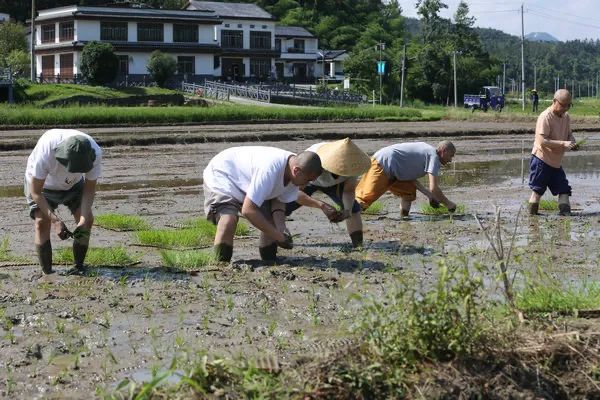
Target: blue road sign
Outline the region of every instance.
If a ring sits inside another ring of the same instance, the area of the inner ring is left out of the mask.
[[[386,61],[378,61],[377,64],[377,71],[379,75],[384,75],[385,73],[385,69]]]

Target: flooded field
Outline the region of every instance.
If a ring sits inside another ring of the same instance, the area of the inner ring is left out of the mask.
[[[599,257],[600,233],[600,133],[586,133],[587,143],[582,151],[569,153],[564,166],[573,189],[573,217],[561,217],[546,210],[539,217],[515,216],[528,199],[527,174],[532,137],[500,134],[481,137],[449,137],[458,148],[454,162],[443,169],[442,188],[450,199],[465,206],[465,214],[450,217],[431,217],[419,212],[426,199],[419,196],[408,219],[400,219],[398,200],[385,194],[381,214],[365,216],[365,249],[351,252],[345,226],[328,223],[320,211],[303,208],[294,213],[287,225],[295,236],[295,249],[281,251],[278,266],[263,266],[258,255],[256,231],[235,241],[233,260],[230,266],[211,266],[192,274],[174,273],[162,267],[158,249],[138,246],[134,234],[97,228],[92,233],[92,247],[123,246],[142,262],[128,268],[95,268],[82,277],[60,275],[67,267],[56,266],[57,273],[40,278],[34,261],[33,230],[22,196],[22,180],[29,150],[3,151],[0,167],[0,198],[3,204],[0,238],[8,238],[10,252],[31,260],[31,264],[0,267],[0,392],[8,398],[88,398],[98,388],[110,390],[126,377],[138,381],[151,379],[152,371],[168,368],[174,356],[189,351],[230,356],[278,355],[284,365],[292,365],[296,357],[321,357],[329,346],[345,339],[342,332],[352,323],[358,303],[351,300],[354,294],[378,295],[394,277],[409,277],[426,291],[436,277],[438,262],[445,256],[464,255],[493,267],[495,260],[473,214],[488,223],[498,205],[507,236],[517,226],[512,271],[518,271],[516,286],[540,270],[573,285],[600,280]],[[145,146],[117,146],[104,149],[103,175],[95,203],[95,214],[114,212],[142,216],[155,228],[174,226],[202,214],[201,172],[213,155],[228,146],[227,142]],[[360,139],[355,142],[369,154],[396,141],[391,139]],[[261,143],[298,152],[317,141],[299,140]],[[500,297],[497,277],[490,272],[487,283],[491,297]],[[53,239],[54,248],[67,247],[71,244]],[[61,217],[68,220],[68,210],[60,208]],[[442,138],[423,138],[432,145]]]

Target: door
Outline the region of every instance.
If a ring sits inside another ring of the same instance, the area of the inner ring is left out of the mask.
[[[232,58],[222,58],[222,78],[225,80],[236,81],[243,80],[245,72],[244,64],[242,59]]]
[[[73,53],[68,53],[66,54],[61,54],[60,57],[60,75],[61,79],[73,79]]]
[[[42,74],[41,72],[42,77],[46,79],[49,78],[53,78],[55,74],[54,67],[54,55],[49,55],[47,56],[42,56]]]
[[[276,79],[279,80],[283,80],[284,76],[284,63],[277,63],[275,64],[276,70]]]

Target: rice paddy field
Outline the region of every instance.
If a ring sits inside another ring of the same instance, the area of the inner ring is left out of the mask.
[[[92,232],[88,270],[70,275],[70,242],[52,238],[56,273],[43,277],[35,259],[32,224],[22,197],[22,176],[33,139],[43,131],[1,132],[0,195],[3,201],[0,237],[0,397],[61,399],[266,398],[322,399],[369,398],[593,398],[600,396],[600,320],[600,220],[600,133],[584,125],[586,144],[581,151],[567,154],[564,167],[573,189],[571,217],[558,216],[549,193],[538,217],[526,216],[528,155],[533,138],[524,125],[495,123],[474,125],[438,122],[417,128],[391,123],[286,127],[238,126],[172,129],[195,141],[164,143],[174,132],[141,130],[138,144],[130,128],[92,131],[104,147],[103,173],[95,200],[96,225]],[[408,218],[401,218],[398,200],[386,193],[364,218],[365,248],[352,250],[344,224],[330,224],[319,210],[301,208],[289,217],[288,226],[294,237],[294,249],[280,251],[276,265],[263,264],[258,253],[258,231],[242,219],[237,231],[232,264],[216,264],[210,252],[214,227],[204,221],[201,172],[213,155],[234,144],[220,141],[201,142],[197,135],[221,135],[223,139],[257,137],[234,145],[266,144],[299,152],[325,137],[337,137],[346,131],[368,155],[393,142],[422,140],[432,144],[450,138],[458,148],[454,161],[442,169],[441,188],[460,208],[453,214],[430,208],[427,199],[419,194]],[[499,264],[507,267],[514,299],[508,300]],[[67,208],[59,208],[59,214],[73,227]]]

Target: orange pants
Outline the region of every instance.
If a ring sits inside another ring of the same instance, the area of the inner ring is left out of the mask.
[[[416,200],[416,185],[415,181],[397,181],[387,176],[384,171],[375,159],[372,159],[370,168],[362,177],[357,186],[355,193],[355,198],[363,210],[367,208],[388,190],[396,196],[400,197],[405,200],[412,201]]]

